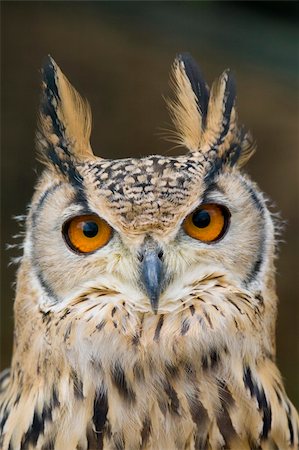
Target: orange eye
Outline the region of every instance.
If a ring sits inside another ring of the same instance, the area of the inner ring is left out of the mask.
[[[208,243],[218,240],[223,237],[228,227],[230,214],[227,208],[221,205],[213,204],[203,204],[193,212],[187,216],[183,223],[183,227],[186,233],[193,238]]]
[[[112,228],[102,219],[96,215],[84,215],[75,217],[66,223],[63,227],[63,234],[66,241],[70,248],[75,251],[81,253],[91,253],[106,245],[110,239],[112,234]]]

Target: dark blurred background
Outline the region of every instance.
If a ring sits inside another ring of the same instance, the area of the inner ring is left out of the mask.
[[[1,142],[2,146],[1,209],[2,254],[1,259],[1,369],[10,364],[13,330],[13,309],[15,266],[7,267],[10,257],[17,253],[5,250],[5,244],[13,241],[11,236],[18,232],[18,226],[12,218],[13,215],[24,214],[31,198],[36,177],[34,169],[41,170],[35,160],[34,139],[40,84],[40,68],[46,55],[51,54],[81,94],[89,99],[93,112],[92,144],[95,154],[111,158],[167,152],[172,146],[159,138],[159,128],[169,126],[169,120],[162,95],[169,95],[168,76],[170,66],[176,52],[189,51],[199,62],[209,83],[227,67],[232,68],[237,80],[239,118],[253,132],[258,144],[258,151],[246,169],[275,204],[273,211],[281,211],[282,217],[287,223],[277,263],[277,280],[280,300],[277,333],[278,364],[283,374],[288,392],[293,401],[299,405],[298,260],[299,243],[298,236],[298,187],[299,167],[298,146],[299,142],[298,127],[299,111],[298,3],[294,2],[57,2],[1,2]]]

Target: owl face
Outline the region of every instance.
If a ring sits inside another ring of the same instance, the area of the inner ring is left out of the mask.
[[[252,286],[257,291],[261,290],[263,279],[273,245],[273,225],[262,195],[248,178],[241,174],[240,167],[253,151],[249,135],[237,127],[234,103],[234,85],[230,74],[226,71],[209,91],[195,63],[186,54],[175,61],[172,74],[175,96],[169,107],[176,129],[176,139],[189,150],[187,154],[177,157],[152,156],[141,159],[106,160],[94,156],[89,145],[90,123],[90,110],[51,58],[44,70],[43,95],[38,143],[46,169],[37,187],[29,218],[32,231],[28,236],[26,248],[47,305],[64,304],[92,289],[112,289],[119,298],[124,298],[137,310],[154,313],[169,312],[178,307],[181,299],[206,277],[226,276],[231,283],[245,290]]]
[[[97,161],[91,163],[81,164],[76,167],[81,183],[80,188],[46,173],[39,187],[31,214],[34,230],[31,236],[31,258],[37,272],[39,280],[52,302],[60,302],[87,289],[112,286],[115,290],[134,303],[134,307],[143,311],[166,311],[175,305],[185,293],[186,287],[210,274],[225,274],[242,287],[246,287],[253,282],[259,283],[263,266],[264,247],[271,231],[267,225],[267,213],[262,196],[253,192],[252,184],[236,170],[226,174],[219,174],[212,183],[206,185],[203,166],[185,158],[166,158],[154,156],[139,160]],[[64,277],[63,272],[73,275]],[[84,226],[89,229],[82,232]]]

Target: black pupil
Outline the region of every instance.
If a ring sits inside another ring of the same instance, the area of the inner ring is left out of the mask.
[[[89,222],[85,222],[83,225],[82,230],[85,236],[89,238],[92,238],[96,236],[98,232],[98,227],[97,223],[90,221]]]
[[[203,209],[204,210],[199,210],[194,213],[192,217],[192,221],[195,226],[199,228],[203,228],[207,227],[210,223],[211,220],[210,215],[208,211]]]

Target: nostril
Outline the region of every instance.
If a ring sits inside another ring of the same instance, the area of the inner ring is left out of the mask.
[[[160,250],[156,248],[146,248],[136,253],[138,254],[136,255],[139,262],[143,262],[146,258],[146,260],[150,258],[150,259],[157,258],[160,260],[163,260],[164,253],[163,250]]]
[[[158,257],[161,261],[163,257],[163,253],[164,254],[162,250],[160,250],[158,254]]]

